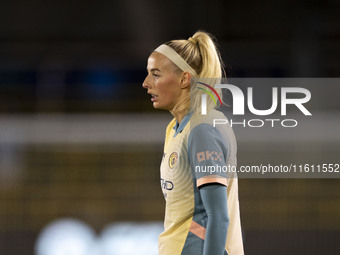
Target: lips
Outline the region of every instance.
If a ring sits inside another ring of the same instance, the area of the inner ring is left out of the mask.
[[[146,92],[151,95],[151,101],[154,102],[155,102],[158,97],[158,96],[149,92]]]

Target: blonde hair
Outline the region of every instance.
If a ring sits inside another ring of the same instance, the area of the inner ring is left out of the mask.
[[[164,43],[172,48],[194,69],[198,76],[199,77],[194,77],[196,83],[199,81],[208,84],[213,87],[217,83],[218,83],[224,74],[223,63],[221,59],[219,51],[217,49],[212,36],[206,32],[198,31],[191,37],[186,40],[174,40]],[[194,113],[198,113],[201,105],[201,96],[205,92],[199,89],[191,89],[190,94],[183,98],[173,110],[178,112],[183,111],[189,112],[190,108]],[[207,99],[207,109],[208,111],[215,108],[215,102],[209,96]],[[221,89],[215,89],[221,98]]]

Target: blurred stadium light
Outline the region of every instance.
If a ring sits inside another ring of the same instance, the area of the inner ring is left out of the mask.
[[[85,223],[75,219],[61,219],[53,222],[46,226],[40,234],[37,241],[36,246],[36,255],[93,255],[97,252],[92,250],[96,248],[96,242],[95,232],[88,226]]]
[[[137,253],[140,255],[158,255],[158,236],[162,231],[163,227],[162,223],[152,222],[154,223],[135,223],[123,222],[119,223],[113,224],[104,229],[99,242],[100,251],[100,255],[133,255]]]
[[[139,255],[158,255],[158,236],[161,232],[163,228],[162,223],[156,222],[143,223],[125,222],[117,223],[107,226],[98,239],[93,230],[83,222],[76,219],[60,219],[53,222],[44,228],[37,239],[36,248],[36,255],[123,255],[134,255],[138,251]]]

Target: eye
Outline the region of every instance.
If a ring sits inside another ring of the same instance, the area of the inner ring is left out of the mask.
[[[160,75],[155,73],[151,74],[155,77],[160,77]]]

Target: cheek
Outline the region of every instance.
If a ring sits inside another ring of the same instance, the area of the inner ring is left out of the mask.
[[[179,90],[179,86],[177,82],[177,79],[173,78],[169,78],[160,84],[160,90],[165,93],[165,96],[173,96],[178,94]]]

